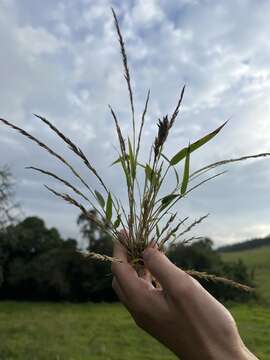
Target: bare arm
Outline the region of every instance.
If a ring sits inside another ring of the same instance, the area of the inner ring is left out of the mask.
[[[150,281],[149,271],[140,277],[128,262],[127,255],[123,246],[118,243],[114,249],[114,256],[121,259],[124,263],[113,263],[112,270],[114,275],[113,282],[113,287],[122,302],[130,312],[137,325],[161,342],[183,360],[253,360],[257,359],[245,346],[242,341],[235,322],[229,311],[213,297],[194,279],[171,263],[165,255],[155,248],[147,248],[143,255],[145,266],[160,284],[162,288],[155,288]]]

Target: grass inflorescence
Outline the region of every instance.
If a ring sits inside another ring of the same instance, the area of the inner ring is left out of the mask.
[[[194,237],[186,238],[186,234],[209,215],[203,216],[186,225],[190,218],[179,219],[176,212],[172,212],[175,205],[192,191],[207,182],[225,173],[225,171],[213,174],[202,180],[197,180],[203,175],[219,166],[248,159],[269,156],[270,153],[264,153],[223,160],[206,165],[192,173],[190,171],[190,164],[192,153],[207,143],[217,135],[228,122],[225,122],[209,133],[179,150],[170,159],[165,153],[165,146],[180,111],[185,91],[185,86],[182,87],[176,106],[171,115],[168,114],[157,120],[157,133],[150,147],[148,160],[146,163],[140,160],[142,136],[150,98],[150,89],[147,94],[143,111],[138,120],[136,118],[132,84],[125,45],[116,14],[112,8],[113,16],[120,47],[124,71],[124,77],[127,85],[131,115],[132,134],[126,138],[123,134],[120,122],[113,108],[108,105],[115,125],[119,146],[119,157],[112,163],[122,169],[127,191],[127,208],[123,205],[121,201],[110,189],[105,183],[97,170],[81,149],[44,117],[34,114],[37,118],[51,129],[86,166],[90,172],[98,181],[100,188],[95,190],[66,159],[41,141],[23,129],[0,117],[1,122],[17,131],[44,149],[68,168],[91,196],[87,195],[72,184],[51,171],[32,166],[28,168],[53,178],[72,191],[74,196],[64,192],[59,192],[47,186],[48,190],[68,203],[79,208],[86,218],[93,222],[115,241],[120,241],[127,250],[131,263],[135,264],[142,261],[142,252],[151,244],[156,244],[160,250],[165,252],[168,247],[180,241],[187,243],[197,238]],[[234,282],[208,274],[195,272],[190,270],[188,273],[193,276],[215,281],[222,281],[238,287]],[[171,173],[175,178],[175,185],[172,191],[163,196],[167,178]],[[89,252],[85,255],[103,261],[119,261],[118,259],[101,254]],[[180,173],[177,165],[184,161],[182,174]],[[121,228],[125,233],[125,240],[118,235]],[[89,209],[95,209],[95,216]],[[143,181],[139,174],[143,173]],[[74,195],[78,197],[82,200],[75,199]],[[247,290],[247,286],[241,288]]]

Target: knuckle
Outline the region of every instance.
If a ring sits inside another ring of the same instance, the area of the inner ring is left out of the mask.
[[[144,252],[144,256],[143,256],[145,263],[149,265],[154,264],[159,256],[158,250],[153,248],[149,248]]]
[[[176,286],[174,291],[173,292],[172,297],[177,301],[179,301],[181,298],[181,301],[184,300],[188,301],[193,298],[194,294],[194,288],[195,288],[194,284],[191,280],[187,278],[188,279],[184,279],[181,283]]]

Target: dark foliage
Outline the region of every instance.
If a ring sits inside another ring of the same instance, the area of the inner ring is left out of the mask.
[[[75,301],[112,301],[116,299],[111,287],[110,264],[90,261],[77,251],[77,242],[73,239],[63,240],[55,228],[47,229],[42,219],[34,217],[30,217],[16,225],[12,225],[8,227],[0,232],[0,298],[5,299],[28,300],[49,300],[58,301],[62,300]],[[91,248],[96,251],[101,251],[110,255],[112,250],[112,241],[107,237],[103,236],[98,239],[94,239],[91,243]]]
[[[76,240],[72,239],[63,240],[55,228],[48,229],[45,225],[44,221],[36,217],[29,217],[16,225],[10,225],[0,232],[0,299],[30,300],[73,301],[115,301],[116,297],[111,287],[111,276],[110,263],[90,260],[85,257],[78,251]],[[252,285],[247,269],[242,262],[228,264],[223,262],[220,256],[212,247],[212,240],[205,239],[187,246],[179,245],[170,249],[169,256],[174,263],[184,269],[191,269],[227,277],[241,283]],[[78,220],[83,237],[87,240],[88,250],[109,255],[112,253],[112,241],[110,237],[99,230],[95,223],[81,215]],[[248,297],[246,293],[230,287],[221,283],[208,282],[204,280],[200,280],[203,286],[220,300],[246,300]]]
[[[205,272],[230,279],[246,285],[253,286],[251,274],[250,275],[243,261],[239,261],[236,263],[224,263],[217,251],[213,250],[213,244],[211,240],[207,238],[196,242],[195,242],[188,246],[185,246],[180,244],[170,249],[169,254],[170,259],[178,266],[184,269],[192,269],[198,271]],[[198,279],[201,284],[214,296],[220,300],[228,300],[245,301],[254,298],[254,294],[244,292],[238,289],[219,282],[208,281],[203,279]]]

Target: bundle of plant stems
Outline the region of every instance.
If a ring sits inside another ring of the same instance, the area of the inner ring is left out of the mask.
[[[124,71],[124,76],[127,86],[131,112],[132,134],[126,138],[123,134],[117,115],[110,105],[109,108],[114,122],[119,143],[119,155],[112,165],[121,167],[124,176],[127,192],[127,208],[122,202],[110,189],[105,183],[98,171],[80,148],[44,117],[33,114],[59,136],[69,148],[83,162],[90,172],[98,181],[100,188],[96,189],[92,188],[76,169],[66,159],[44,143],[23,129],[0,117],[1,122],[19,132],[38,145],[43,148],[70,170],[85,189],[84,193],[73,184],[51,171],[32,166],[27,168],[44,174],[55,179],[72,191],[74,195],[63,192],[59,192],[45,185],[50,192],[80,209],[87,219],[95,224],[115,241],[120,241],[127,251],[131,263],[136,267],[139,263],[143,267],[142,252],[151,244],[155,244],[160,250],[165,252],[171,246],[181,241],[187,243],[197,238],[195,237],[186,238],[189,232],[209,215],[202,216],[187,225],[189,218],[178,219],[177,212],[173,212],[174,206],[192,191],[207,182],[225,173],[225,171],[215,173],[201,180],[199,178],[219,166],[248,159],[269,156],[270,153],[263,153],[215,162],[202,167],[190,174],[190,162],[192,153],[213,139],[221,130],[225,126],[226,122],[214,130],[176,152],[170,159],[165,153],[165,145],[180,110],[185,90],[184,85],[175,108],[171,115],[167,115],[158,120],[157,127],[157,134],[150,147],[147,163],[140,161],[141,142],[150,96],[150,91],[148,91],[143,112],[138,120],[135,116],[135,111],[133,91],[125,46],[116,14],[112,8],[112,13],[119,42]],[[230,280],[190,270],[186,270],[190,275],[208,280],[225,282],[244,290],[251,290],[247,286],[236,283]],[[104,255],[86,251],[87,256],[103,261],[120,261],[119,259]],[[166,187],[166,180],[172,173],[175,180],[174,188],[165,195],[160,196]],[[179,173],[178,164],[183,163],[183,171]],[[120,230],[125,232],[125,237],[119,235]],[[88,209],[95,209],[94,213]]]

